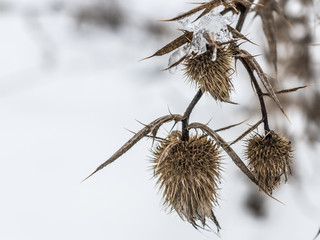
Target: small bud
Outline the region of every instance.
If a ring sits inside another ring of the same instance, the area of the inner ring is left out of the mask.
[[[216,58],[213,62],[213,59],[214,50],[210,49],[204,53],[193,57],[187,58],[185,61],[185,74],[190,81],[195,81],[199,85],[202,90],[210,93],[212,97],[216,100],[223,101],[229,101],[230,97],[230,93],[233,86],[230,77],[232,70],[231,64],[232,62],[232,51],[228,48],[218,48]]]
[[[292,146],[290,141],[284,137],[275,133],[271,131],[270,133],[264,136],[257,134],[247,141],[247,149],[246,154],[249,161],[249,167],[252,172],[262,186],[265,186],[266,190],[271,193],[276,188],[280,186],[281,180],[287,181],[288,175],[291,175],[291,170],[290,165],[292,161]]]
[[[206,220],[211,219],[216,225],[219,230],[219,224],[214,215],[212,210],[213,206],[217,204],[217,188],[220,177],[220,158],[217,146],[207,136],[191,136],[187,142],[180,139],[181,133],[176,131],[171,134],[164,140],[162,140],[153,153],[154,172],[154,176],[158,178],[157,183],[163,191],[164,205],[169,207],[177,212],[181,218],[191,223],[194,227],[198,226],[196,222],[199,221],[206,227]]]

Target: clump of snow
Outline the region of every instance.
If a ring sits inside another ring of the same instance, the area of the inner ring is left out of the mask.
[[[223,16],[219,13],[214,11],[207,14],[196,21],[191,20],[190,18],[186,18],[178,22],[182,25],[182,29],[188,31],[193,32],[193,38],[192,42],[185,45],[181,47],[170,56],[168,65],[170,66],[182,58],[183,56],[192,54],[196,56],[200,55],[206,52],[207,49],[206,46],[208,42],[204,36],[207,34],[213,38],[215,42],[226,42],[232,40],[232,34],[228,31],[227,26],[234,20],[230,17]],[[213,54],[212,61],[216,61],[216,48]]]
[[[194,22],[189,19],[184,20],[180,22],[185,30],[193,32],[194,34],[193,40],[191,44],[191,50],[198,55],[204,53],[206,49],[207,40],[203,37],[206,32],[209,36],[212,36],[215,42],[224,42],[228,41],[232,39],[232,34],[227,30],[227,25],[231,23],[232,21],[229,17],[223,16],[219,13],[215,12],[210,12],[198,20]]]

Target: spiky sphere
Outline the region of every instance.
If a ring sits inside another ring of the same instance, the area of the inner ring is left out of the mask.
[[[270,193],[276,188],[277,188],[283,179],[286,183],[288,177],[291,173],[290,165],[292,161],[292,146],[290,141],[284,137],[273,132],[270,132],[268,135],[264,136],[257,134],[255,135],[247,141],[247,147],[246,154],[249,161],[249,167],[252,172],[257,179],[261,186],[265,186],[266,190]]]
[[[213,51],[212,49],[207,50],[206,52],[200,55],[193,57],[187,58],[185,61],[185,74],[187,78],[191,81],[195,81],[200,87],[204,91],[209,92],[212,97],[216,100],[223,101],[229,101],[230,97],[230,93],[233,87],[230,76],[231,76],[232,70],[231,64],[232,62],[232,51],[228,48],[221,48],[217,49],[217,53],[215,61],[212,61]]]
[[[157,183],[163,191],[164,205],[169,207],[177,212],[181,218],[191,223],[195,227],[199,226],[195,223],[199,220],[204,227],[206,224],[206,219],[210,219],[216,224],[218,229],[220,228],[219,224],[214,215],[212,210],[217,201],[217,187],[220,177],[220,160],[218,148],[207,136],[190,136],[189,140],[183,142],[180,138],[180,132],[174,132],[161,142],[153,153],[153,160],[154,176],[158,178]]]

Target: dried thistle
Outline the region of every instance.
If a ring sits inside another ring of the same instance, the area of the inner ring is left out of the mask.
[[[168,136],[165,140],[161,141],[153,153],[154,157],[153,161],[154,165],[154,176],[158,178],[157,184],[160,184],[160,189],[163,189],[164,204],[177,212],[181,218],[191,223],[194,227],[198,227],[196,222],[199,221],[206,227],[206,220],[209,219],[215,223],[218,229],[220,228],[219,224],[212,210],[217,203],[217,189],[220,176],[220,158],[218,149],[211,139],[206,136],[190,136],[189,140],[185,141],[181,141],[181,132],[175,131]]]
[[[292,161],[292,146],[290,141],[284,137],[275,133],[271,131],[270,133],[265,136],[262,136],[258,134],[255,135],[247,141],[247,147],[246,154],[249,161],[249,167],[252,172],[257,179],[260,185],[265,186],[265,188],[268,192],[272,193],[272,191],[280,185],[282,179],[286,182],[288,177],[291,173],[290,165]]]
[[[230,93],[233,87],[230,76],[233,70],[231,66],[232,62],[232,51],[228,48],[221,48],[217,49],[216,57],[215,61],[212,61],[214,51],[211,47],[206,52],[198,56],[192,57],[185,59],[185,74],[187,78],[191,81],[195,81],[199,85],[202,90],[210,93],[212,97],[216,100],[223,101],[229,101],[230,97]]]
[[[184,115],[172,114],[158,118],[139,131],[106,161],[99,166],[89,177],[117,159],[144,137],[150,137],[154,140],[158,140],[159,144],[153,152],[153,161],[154,177],[158,178],[157,183],[163,191],[164,205],[177,212],[182,219],[186,220],[197,228],[199,221],[204,228],[209,220],[213,221],[219,230],[220,226],[212,210],[217,203],[217,191],[221,170],[220,163],[219,148],[225,152],[242,172],[262,191],[268,196],[280,202],[271,195],[273,190],[279,185],[282,180],[287,181],[288,175],[291,174],[292,148],[290,141],[269,129],[268,113],[264,98],[269,97],[273,100],[285,116],[287,116],[276,94],[293,92],[306,86],[280,90],[274,90],[273,81],[264,71],[256,59],[237,43],[240,39],[250,42],[241,31],[247,15],[253,12],[261,18],[264,32],[268,42],[271,59],[277,73],[277,55],[274,13],[278,13],[281,17],[286,18],[277,0],[210,0],[168,21],[174,21],[198,15],[194,21],[187,19],[183,20],[183,35],[170,42],[148,58],[156,56],[161,56],[172,52],[167,70],[183,64],[185,73],[188,80],[197,84],[200,88],[185,111]],[[230,102],[230,93],[233,88],[230,76],[233,72],[232,63],[233,59],[239,60],[248,72],[254,91],[257,95],[261,109],[262,118],[233,141],[227,142],[216,132],[229,129],[237,124],[221,128],[215,131],[201,123],[189,123],[190,116],[194,108],[205,92],[209,92],[214,99],[220,101]],[[263,122],[265,135],[256,134],[248,140],[246,154],[249,162],[248,166],[244,163],[231,146],[256,129]],[[157,137],[159,128],[164,124],[174,120],[174,124],[181,123],[181,131],[174,131],[165,139]],[[239,17],[234,29],[223,16],[229,12]],[[193,136],[188,133],[192,129],[201,131],[205,134]],[[225,6],[218,14],[211,12],[219,6]],[[265,93],[261,88],[261,84],[265,89]]]

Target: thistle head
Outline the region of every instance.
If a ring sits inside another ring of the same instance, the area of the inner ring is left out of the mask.
[[[173,132],[164,140],[162,140],[153,153],[154,172],[154,176],[158,178],[157,183],[163,191],[164,205],[176,211],[181,218],[191,223],[194,227],[198,226],[196,222],[200,221],[204,227],[207,219],[211,219],[216,224],[218,229],[220,228],[219,224],[212,211],[213,206],[217,204],[217,189],[220,176],[220,160],[218,148],[207,136],[190,136],[189,140],[185,141],[180,140],[181,132]]]
[[[279,186],[282,180],[286,182],[288,177],[291,173],[290,165],[292,161],[292,146],[290,141],[284,137],[275,133],[272,131],[265,136],[262,136],[258,134],[255,135],[247,141],[247,147],[246,154],[249,161],[249,167],[253,174],[257,179],[261,186],[265,186],[266,190],[271,193],[276,188]]]
[[[232,51],[228,48],[221,48],[216,49],[216,59],[213,61],[214,50],[210,47],[205,53],[198,55],[194,57],[188,57],[185,61],[185,74],[190,81],[194,82],[199,85],[202,90],[209,92],[212,97],[216,100],[223,101],[229,101],[230,97],[230,93],[233,87],[230,76],[231,76],[232,70],[231,63],[232,65]]]

